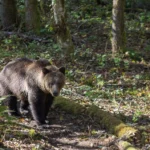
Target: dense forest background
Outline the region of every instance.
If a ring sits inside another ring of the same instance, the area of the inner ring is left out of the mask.
[[[50,117],[53,123],[66,126],[71,130],[58,133],[50,130],[53,134],[46,131],[41,132],[26,126],[30,122],[24,119],[14,119],[18,124],[14,123],[13,119],[8,117],[4,112],[4,108],[1,106],[0,127],[0,146],[4,149],[10,148],[15,149],[66,149],[100,149],[117,150],[128,149],[129,145],[125,146],[118,146],[119,141],[124,140],[131,143],[133,146],[143,150],[150,150],[150,55],[150,1],[146,0],[78,0],[71,1],[57,0],[0,0],[0,68],[2,69],[9,61],[19,57],[28,57],[34,59],[44,58],[49,60],[53,64],[59,66],[65,66],[67,70],[66,73],[67,82],[61,94],[64,97],[76,103],[86,107],[90,105],[95,105],[102,110],[107,112],[123,122],[128,126],[134,127],[138,132],[134,138],[120,138],[111,131],[112,119],[105,122],[96,123],[95,119],[91,119],[91,115],[84,116],[84,112],[77,116],[69,114],[61,110],[52,110]],[[78,131],[69,125],[69,123],[74,125],[77,129],[81,129],[77,138],[78,142],[82,144],[78,147],[74,144],[68,144],[71,139],[68,133],[74,134]],[[92,139],[96,140],[96,145],[91,145]],[[81,141],[87,141],[86,146]],[[62,135],[66,138],[66,145],[64,139]],[[62,139],[61,143],[58,139]]]

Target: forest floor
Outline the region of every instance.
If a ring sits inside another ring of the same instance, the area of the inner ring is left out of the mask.
[[[78,116],[71,114],[65,112],[58,108],[53,107],[50,111],[48,116],[48,120],[50,125],[47,129],[39,130],[32,126],[32,122],[30,118],[10,119],[1,117],[0,124],[0,131],[1,139],[0,146],[2,150],[43,150],[89,150],[120,150],[118,143],[121,139],[109,133],[103,128],[91,117],[85,114],[78,115]],[[149,106],[149,101],[143,101],[139,99],[139,105],[136,104],[136,100],[129,102],[128,100],[124,100],[128,102],[123,102],[111,101],[107,99],[98,99],[93,102],[87,97],[89,96],[84,96],[85,89],[77,90],[81,85],[71,82],[67,82],[62,92],[62,95],[79,103],[82,105],[85,105],[94,103],[98,106],[103,110],[110,112],[114,114],[129,125],[140,130],[143,135],[142,141],[132,141],[131,143],[142,150],[150,150],[149,140],[150,142],[149,110],[147,110],[147,106]],[[139,108],[141,113],[142,114],[135,116],[135,121],[133,120],[134,116],[134,112]]]
[[[142,54],[135,53],[131,51],[134,55],[118,56],[113,60],[107,52],[105,53],[100,49],[91,49],[93,43],[88,45],[87,35],[80,41],[81,37],[76,35],[75,36],[75,43],[82,42],[86,45],[86,48],[82,47],[75,49],[76,54],[72,61],[65,59],[63,55],[59,56],[63,53],[53,41],[47,44],[35,40],[27,39],[17,37],[13,35],[9,35],[6,40],[2,35],[2,41],[0,46],[1,68],[14,58],[23,57],[25,56],[36,59],[41,57],[51,60],[49,61],[58,66],[64,65],[67,69],[66,73],[67,81],[65,86],[62,91],[62,95],[79,103],[82,105],[93,104],[97,105],[100,108],[113,114],[118,117],[127,124],[139,130],[140,130],[142,136],[140,141],[132,141],[131,143],[142,150],[149,150],[150,148],[150,103],[149,99],[150,95],[149,81],[150,77],[149,72],[150,68],[149,61],[149,53],[144,54],[144,60],[141,56]],[[0,147],[5,147],[2,149],[29,150],[47,149],[69,150],[79,149],[104,150],[119,150],[118,145],[117,146],[119,139],[115,136],[110,134],[91,118],[82,114],[79,116],[75,116],[64,112],[58,109],[51,109],[49,116],[51,125],[49,129],[40,131],[36,129],[22,126],[23,125],[30,126],[30,120],[24,119],[15,120],[16,124],[13,124],[10,120],[10,124],[3,121],[8,117],[0,117],[0,134],[1,135],[0,142]],[[100,40],[104,41],[100,47],[109,47],[108,40],[103,35]],[[138,43],[131,43],[139,48]],[[148,38],[145,42],[146,43],[150,42]],[[131,39],[135,38],[134,34]],[[48,37],[47,40],[52,38]]]
[[[12,150],[10,149],[17,150],[29,150],[33,149],[54,150],[88,150],[101,150],[99,149],[106,150],[120,150],[117,146],[119,139],[113,135],[109,134],[104,130],[100,128],[99,124],[95,123],[94,119],[91,118],[83,114],[79,116],[75,116],[67,113],[58,109],[52,109],[49,114],[49,118],[48,119],[50,122],[50,126],[46,129],[42,130],[38,130],[33,128],[30,128],[32,123],[30,119],[21,119],[11,126],[10,124],[8,127],[8,123],[5,127],[6,129],[3,134],[1,130],[1,135],[3,135],[1,141],[1,148],[3,147],[5,149]],[[1,126],[5,124],[2,124],[1,122]]]
[[[111,57],[111,44],[110,39],[111,25],[110,23],[111,11],[108,11],[109,17],[104,19],[102,12],[101,16],[96,16],[92,10],[94,17],[91,17],[91,14],[84,19],[80,14],[81,10],[75,12],[71,11],[69,22],[72,36],[75,47],[75,51],[71,60],[64,56],[64,50],[60,49],[56,42],[56,40],[53,32],[48,32],[46,27],[46,33],[40,36],[36,36],[31,33],[23,33],[2,31],[0,34],[0,68],[2,68],[10,61],[19,57],[27,57],[35,59],[42,58],[48,59],[53,64],[66,67],[66,73],[67,83],[60,94],[84,106],[93,104],[97,106],[101,109],[110,113],[117,117],[128,125],[138,129],[141,133],[141,140],[130,141],[133,145],[141,150],[150,150],[150,67],[150,30],[149,23],[143,23],[148,27],[144,27],[142,20],[140,23],[139,18],[149,16],[149,14],[145,12],[145,14],[141,13],[133,14],[135,15],[134,19],[128,15],[126,18],[126,51],[116,56],[115,58]],[[39,130],[33,127],[30,119],[28,118],[14,119],[0,116],[0,150],[63,150],[91,150],[122,150],[118,146],[119,139],[114,135],[111,134],[105,129],[95,122],[94,118],[84,114],[77,116],[67,113],[58,108],[50,110],[49,116],[50,128],[43,130]],[[103,8],[97,8],[98,13],[99,15]],[[106,15],[106,10],[104,10],[104,14]],[[78,7],[79,9],[83,7]]]

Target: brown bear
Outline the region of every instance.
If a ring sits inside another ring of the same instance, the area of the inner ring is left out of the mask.
[[[18,116],[19,114],[17,107],[17,99],[21,100],[20,101],[20,112],[23,112],[27,110],[29,105],[34,121],[35,120],[36,124],[40,126],[44,124],[45,124],[45,120],[48,113],[49,109],[53,102],[54,98],[54,97],[58,96],[65,83],[65,69],[64,67],[58,68],[56,66],[52,65],[46,60],[33,60],[26,58],[21,58],[13,61],[7,64],[0,73],[0,96],[7,96],[8,106],[9,112],[8,110],[9,115],[14,115]]]

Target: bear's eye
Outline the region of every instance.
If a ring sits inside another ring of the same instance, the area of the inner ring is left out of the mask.
[[[63,83],[59,82],[56,84],[60,87],[61,87]]]
[[[54,82],[48,84],[51,86],[55,85],[54,84]]]

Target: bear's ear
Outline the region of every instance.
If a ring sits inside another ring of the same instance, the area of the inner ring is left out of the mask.
[[[42,70],[43,74],[45,74],[49,73],[49,70],[47,68],[43,68]]]
[[[59,67],[59,71],[65,75],[65,67],[61,67],[60,69]]]

